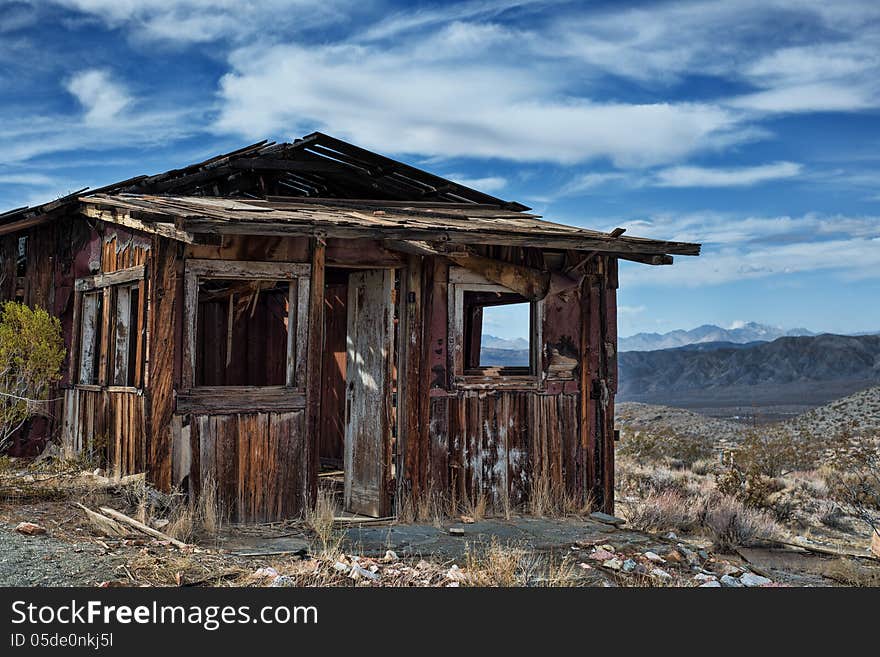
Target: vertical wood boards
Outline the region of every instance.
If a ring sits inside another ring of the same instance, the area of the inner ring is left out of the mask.
[[[235,522],[264,522],[296,517],[304,510],[305,449],[305,410],[281,413],[249,413],[176,417],[173,426],[189,427],[189,437],[183,429],[180,433],[181,443],[188,439],[190,446],[189,490],[202,495],[207,485],[214,486],[223,516]],[[182,470],[177,476],[183,478]]]
[[[346,409],[346,429],[344,463],[345,476],[344,505],[347,511],[377,517],[386,515],[389,507],[386,484],[390,473],[391,407],[391,375],[393,347],[393,308],[392,304],[393,270],[382,269],[353,272],[349,277],[348,302]]]

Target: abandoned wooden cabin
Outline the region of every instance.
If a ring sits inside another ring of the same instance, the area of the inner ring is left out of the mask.
[[[18,439],[18,449],[52,438],[70,452],[92,450],[119,474],[146,471],[154,486],[197,494],[205,482],[214,482],[226,513],[240,522],[296,517],[315,498],[321,469],[343,470],[344,509],[369,516],[391,516],[407,501],[436,494],[460,501],[482,497],[497,505],[520,505],[537,486],[613,511],[614,399],[616,388],[616,295],[619,258],[654,265],[672,264],[672,254],[698,255],[700,245],[644,239],[541,221],[522,204],[507,202],[317,132],[290,144],[260,143],[182,169],[137,178],[0,215],[0,298],[44,307],[61,319],[68,350],[62,384],[46,418],[31,423]],[[482,343],[484,317],[510,304],[520,304],[528,345],[513,362],[498,362]]]

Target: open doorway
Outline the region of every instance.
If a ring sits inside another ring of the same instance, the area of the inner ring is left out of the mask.
[[[347,269],[330,267],[325,273],[324,318],[324,344],[322,368],[320,439],[321,486],[335,492],[344,512],[375,517],[390,515],[394,473],[392,468],[396,419],[396,298],[397,272],[392,269]]]

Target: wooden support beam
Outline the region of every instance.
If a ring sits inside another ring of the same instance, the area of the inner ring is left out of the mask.
[[[320,425],[322,365],[324,314],[325,254],[326,250],[325,240],[314,237],[311,244],[312,250],[308,324],[306,386],[306,429],[305,464],[306,472],[303,478],[305,504],[310,505],[316,500],[320,450]]]
[[[160,222],[147,222],[134,218],[127,211],[103,209],[88,203],[88,199],[84,199],[84,204],[82,210],[83,214],[87,217],[120,225],[129,228],[151,234],[157,235],[190,244],[195,242],[193,233],[178,229],[174,225]]]
[[[664,254],[665,255],[648,255],[626,254],[614,254],[618,258],[630,261],[651,265],[673,265],[673,256]]]
[[[530,301],[536,301],[545,297],[550,287],[551,273],[527,267],[516,265],[466,252],[450,252],[445,256],[455,263],[495,283],[503,286],[519,294]]]

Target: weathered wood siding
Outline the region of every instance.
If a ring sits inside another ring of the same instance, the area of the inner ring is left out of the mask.
[[[66,448],[76,453],[84,450],[88,453],[95,453],[99,455],[109,471],[115,474],[130,474],[144,471],[146,466],[145,441],[145,401],[143,395],[135,392],[111,392],[70,388],[64,393],[64,412],[62,430],[62,441]]]
[[[479,390],[455,384],[451,375],[453,365],[448,352],[448,265],[432,258],[424,258],[419,279],[410,283],[410,289],[420,292],[420,304],[409,304],[405,318],[409,330],[406,334],[407,390],[416,385],[419,395],[409,395],[402,429],[406,439],[403,465],[404,481],[397,487],[416,496],[426,491],[455,496],[459,500],[485,496],[494,503],[518,504],[526,501],[535,476],[553,491],[580,500],[593,499],[600,508],[613,511],[613,400],[616,389],[616,259],[594,256],[587,264],[583,286],[545,298],[542,331],[542,370],[539,385],[493,389],[488,385]],[[486,254],[518,264],[535,265],[535,253],[529,249],[497,249]]]
[[[175,444],[175,455],[189,464],[189,468],[179,473],[182,485],[198,496],[206,485],[216,485],[217,498],[224,516],[235,522],[260,522],[300,516],[303,508],[303,491],[307,477],[307,465],[305,461],[305,410],[290,412],[176,416],[171,430]]]

